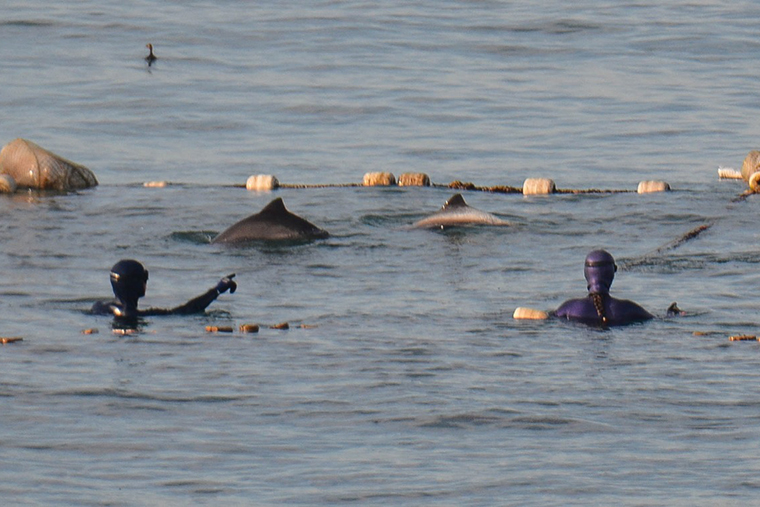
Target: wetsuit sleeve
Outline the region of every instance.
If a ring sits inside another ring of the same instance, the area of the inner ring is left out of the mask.
[[[216,288],[212,288],[203,294],[193,299],[182,305],[170,310],[170,314],[177,314],[181,315],[188,314],[201,313],[215,300],[216,300],[220,293]]]
[[[150,308],[138,311],[140,316],[182,315],[186,315],[198,313],[202,313],[219,295],[216,288],[212,288],[203,294],[191,300],[184,304],[171,309],[161,308]]]
[[[221,279],[217,285],[199,296],[180,306],[170,309],[151,308],[146,310],[140,311],[139,314],[144,316],[165,315],[188,315],[202,312],[222,293],[228,290],[232,293],[236,292],[237,284],[232,280],[236,274],[231,274],[226,277]]]

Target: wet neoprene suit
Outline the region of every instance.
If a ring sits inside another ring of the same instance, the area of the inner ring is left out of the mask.
[[[138,300],[145,295],[148,273],[139,262],[132,260],[122,260],[113,266],[110,273],[115,299],[111,301],[99,301],[94,304],[91,310],[92,313],[102,315],[113,315],[119,318],[133,318],[141,316],[174,315],[185,315],[203,312],[218,296],[228,290],[233,294],[238,286],[232,279],[236,276],[232,274],[221,279],[216,286],[184,304],[171,309],[153,308],[142,310],[138,309]]]
[[[649,320],[653,318],[651,314],[635,302],[613,298],[609,292],[617,267],[611,254],[603,250],[596,250],[589,253],[585,260],[584,274],[588,283],[589,294],[586,298],[572,299],[563,303],[553,314],[558,317],[593,325],[609,326],[622,325]]]

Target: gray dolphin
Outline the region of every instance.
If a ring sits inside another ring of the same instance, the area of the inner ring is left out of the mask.
[[[509,222],[500,219],[493,215],[471,207],[465,202],[461,194],[456,194],[446,201],[440,210],[430,216],[419,221],[414,224],[415,227],[426,228],[453,226],[460,226],[474,224],[497,225],[510,225]]]
[[[327,231],[321,229],[304,219],[290,212],[285,208],[282,198],[276,198],[267,205],[258,213],[250,216],[234,224],[213,239],[211,243],[236,243],[259,240],[270,241],[298,241],[327,238],[329,235]]]

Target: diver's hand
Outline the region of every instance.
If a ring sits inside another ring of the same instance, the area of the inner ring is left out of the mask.
[[[228,290],[233,294],[236,290],[237,286],[236,282],[232,280],[235,276],[235,273],[233,273],[221,279],[218,283],[216,287],[217,293],[222,294]]]

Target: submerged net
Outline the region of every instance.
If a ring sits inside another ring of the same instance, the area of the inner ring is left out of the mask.
[[[19,138],[6,145],[0,152],[0,174],[7,174],[14,178],[19,188],[30,188],[48,190],[72,190],[92,187],[98,184],[96,177],[89,169],[57,155],[27,140]]]

